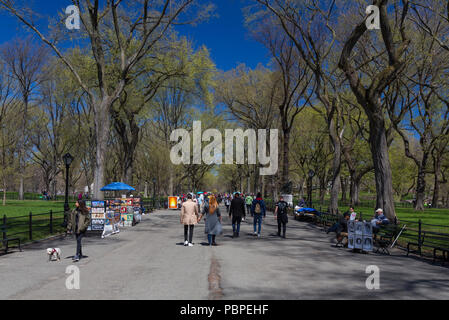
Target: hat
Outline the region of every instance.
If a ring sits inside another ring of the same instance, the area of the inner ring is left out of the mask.
[[[380,208],[376,210],[376,213],[381,212],[383,212],[383,209]]]

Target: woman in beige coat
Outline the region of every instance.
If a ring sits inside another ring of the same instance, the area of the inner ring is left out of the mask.
[[[192,241],[193,237],[194,225],[198,224],[198,207],[196,203],[192,201],[192,196],[190,193],[188,196],[188,201],[184,202],[181,208],[180,222],[184,225],[184,237],[185,239],[184,246],[192,247],[193,245]]]

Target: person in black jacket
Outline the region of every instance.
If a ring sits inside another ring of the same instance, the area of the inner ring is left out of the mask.
[[[229,215],[230,219],[232,215],[233,236],[234,238],[239,237],[240,228],[241,220],[242,222],[242,217],[245,217],[245,203],[243,199],[241,198],[239,193],[236,193],[233,200],[231,202],[229,213]]]
[[[277,219],[278,225],[278,231],[277,235],[281,238],[281,226],[282,228],[282,238],[286,239],[286,225],[288,222],[288,211],[287,213],[288,204],[289,203],[285,202],[283,196],[280,196],[280,200],[276,205],[275,211],[274,216],[275,214],[275,219]]]

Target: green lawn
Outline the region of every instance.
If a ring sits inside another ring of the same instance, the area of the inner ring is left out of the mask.
[[[23,243],[32,240],[36,240],[44,238],[52,234],[57,234],[62,232],[65,230],[60,226],[64,220],[64,215],[63,210],[64,202],[62,201],[57,202],[38,200],[27,200],[23,201],[15,200],[7,200],[6,206],[0,205],[0,224],[3,229],[3,218],[6,214],[6,236],[10,238],[13,237],[20,237]],[[31,230],[29,215],[32,211]],[[50,209],[54,213],[50,217]],[[74,203],[70,203],[71,207],[73,207]],[[3,245],[1,242],[1,248]]]
[[[8,217],[26,216],[31,212],[34,214],[48,213],[51,209],[55,212],[59,212],[63,211],[64,203],[63,201],[55,202],[51,201],[37,200],[27,200],[23,201],[15,200],[6,200],[6,206],[0,205],[0,218],[3,218],[4,214]],[[73,209],[73,203],[70,203],[70,205]]]
[[[404,222],[409,221],[418,222],[421,218],[422,224],[440,225],[447,226],[449,230],[449,209],[427,209],[421,212],[416,211],[411,208],[396,208],[396,213],[399,220]],[[369,220],[374,214],[374,209],[366,207],[356,207],[355,211],[359,213],[361,212],[364,220]],[[343,212],[347,210],[345,208]]]

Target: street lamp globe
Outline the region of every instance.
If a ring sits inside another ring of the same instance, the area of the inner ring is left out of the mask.
[[[63,158],[64,162],[66,166],[70,166],[74,159],[72,155],[69,153],[68,153],[64,155]]]
[[[310,178],[313,178],[315,174],[316,173],[312,170],[309,170],[308,174]]]

